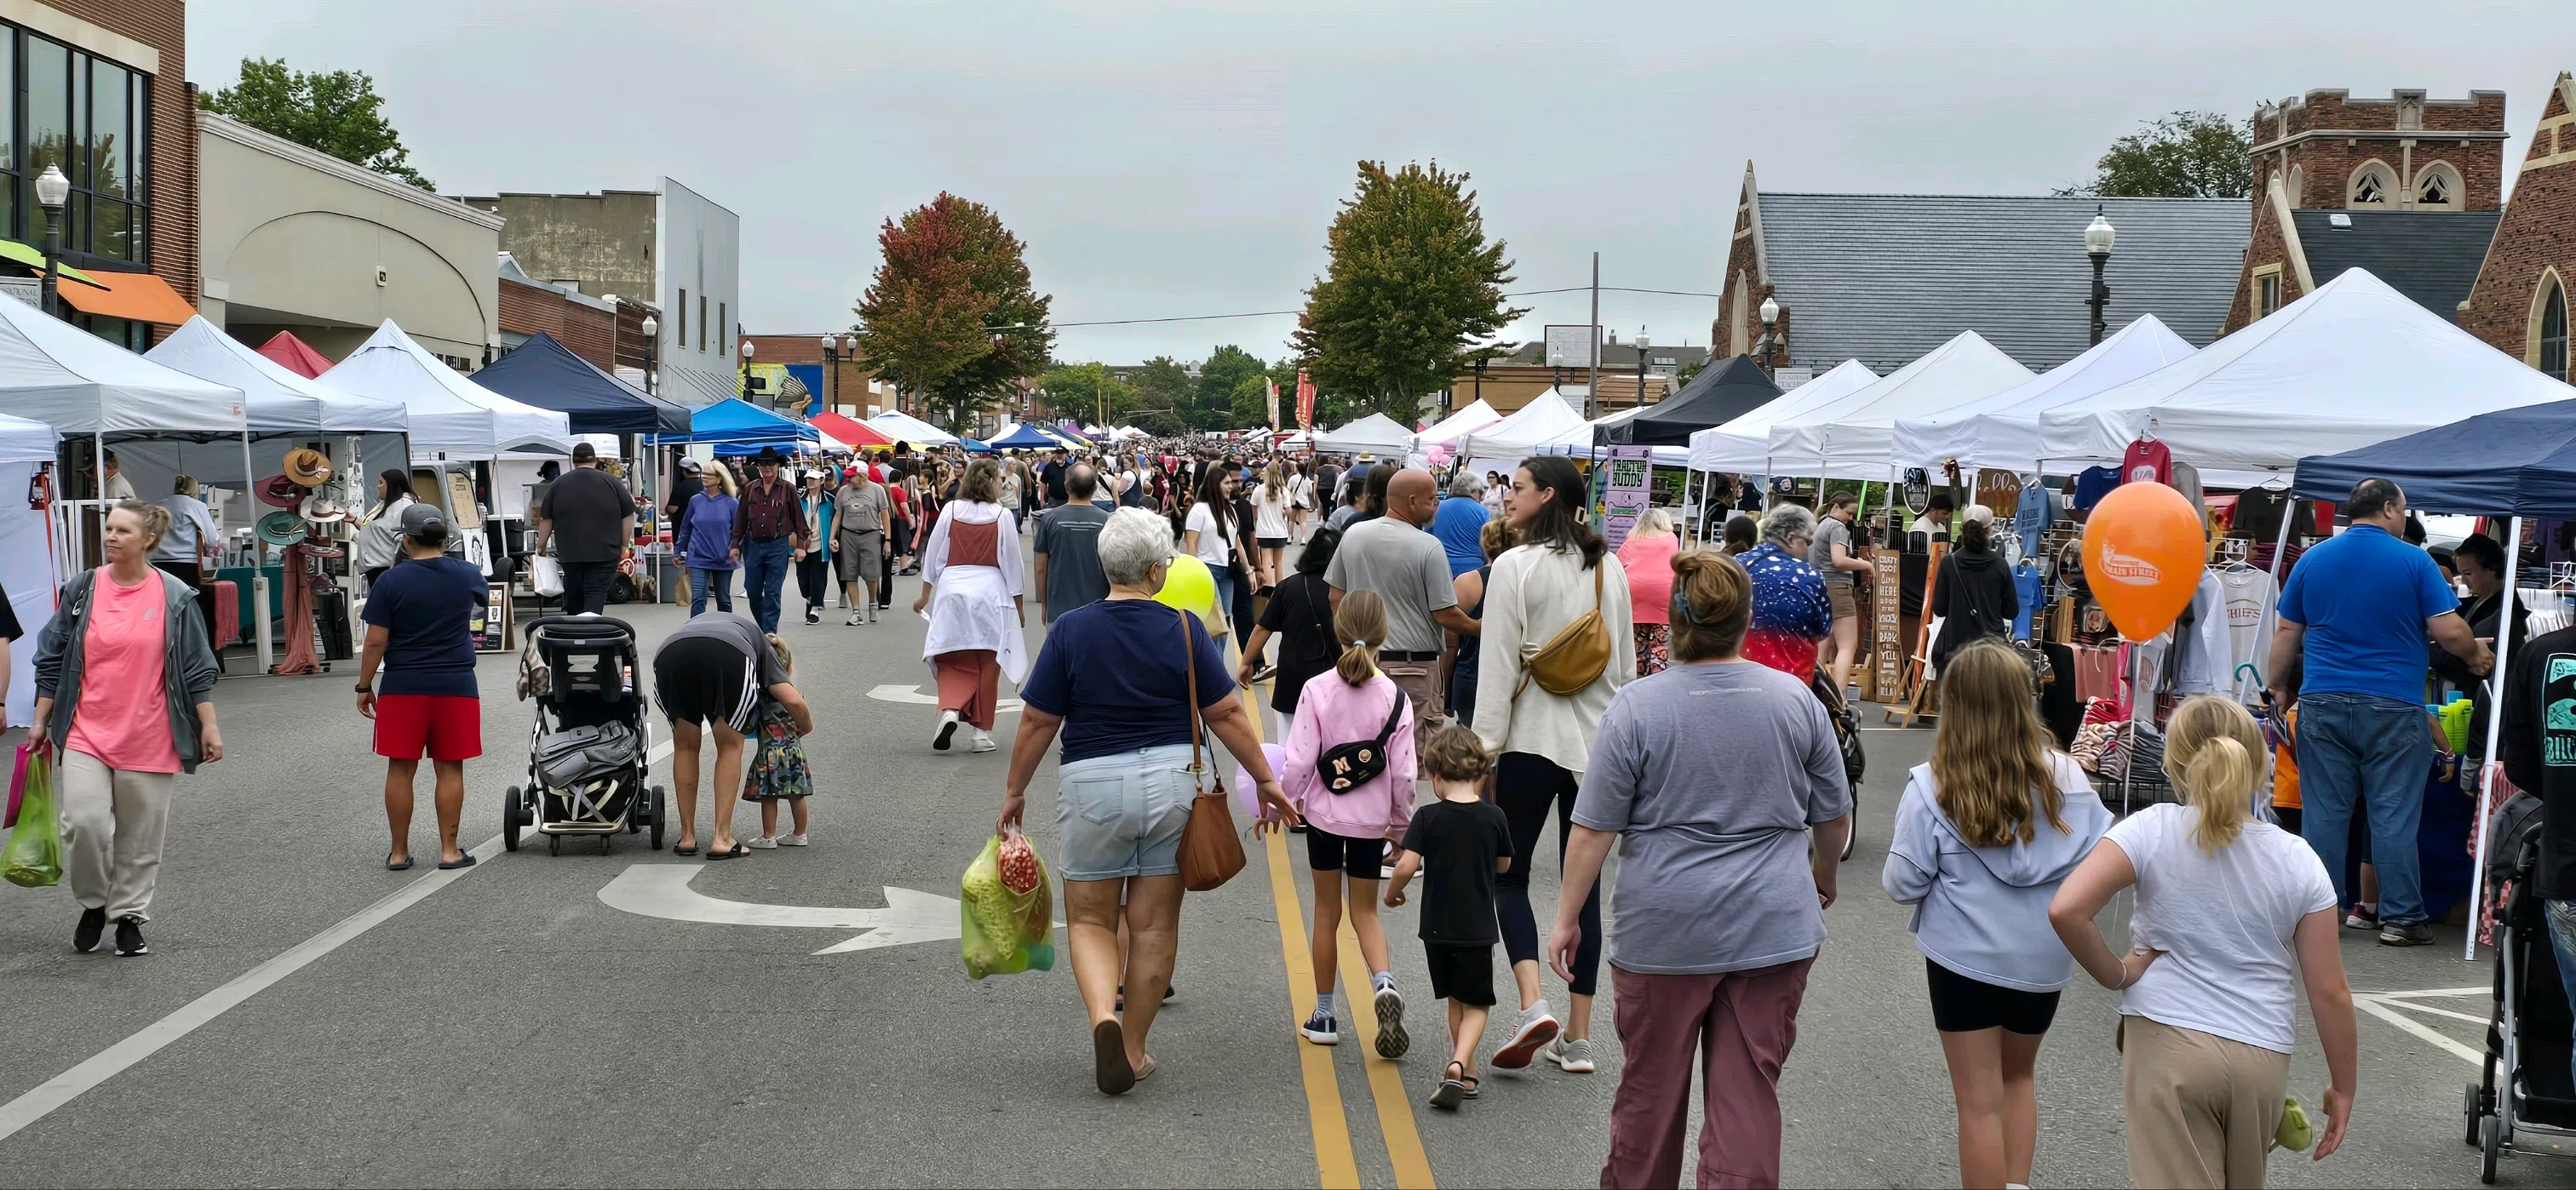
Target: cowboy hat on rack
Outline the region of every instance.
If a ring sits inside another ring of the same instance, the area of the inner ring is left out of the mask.
[[[328,481],[333,473],[331,465],[323,453],[312,448],[300,447],[288,451],[284,457],[282,468],[284,475],[298,485],[309,488],[318,486]]]

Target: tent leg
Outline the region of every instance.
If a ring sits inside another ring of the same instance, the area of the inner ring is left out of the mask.
[[[259,546],[252,567],[252,602],[259,672],[266,674],[274,663],[271,627],[271,594],[265,573],[265,546]],[[242,440],[243,463],[245,471],[245,510],[247,515],[257,508],[255,492],[257,479],[252,457],[249,432],[246,428]]]
[[[2500,630],[2495,645],[2495,665],[2491,673],[2490,713],[2478,786],[2470,904],[2473,917],[2464,941],[2463,960],[2476,959],[2478,918],[2482,913],[2483,876],[2490,846],[2489,794],[2501,776],[2502,765],[2498,758],[2499,730],[2503,717],[2508,657],[2512,641],[2510,630]],[[2518,561],[2523,521],[2519,516],[2512,519],[2505,556],[2505,578],[2499,629],[2510,629],[2518,585]]]

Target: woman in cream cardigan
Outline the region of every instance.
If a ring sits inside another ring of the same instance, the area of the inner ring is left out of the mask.
[[[1509,819],[1514,848],[1513,863],[1498,879],[1498,912],[1503,940],[1519,992],[1521,1011],[1510,1040],[1491,1062],[1502,1069],[1525,1067],[1540,1050],[1569,1074],[1594,1070],[1588,1028],[1603,943],[1597,881],[1583,903],[1581,944],[1571,981],[1568,1019],[1561,1023],[1549,1009],[1540,986],[1540,939],[1528,892],[1529,872],[1543,828],[1554,810],[1561,864],[1578,787],[1599,725],[1617,688],[1635,677],[1631,599],[1625,570],[1608,556],[1602,537],[1585,523],[1586,487],[1571,461],[1559,455],[1527,458],[1513,475],[1507,518],[1517,545],[1496,559],[1487,584],[1474,727],[1487,750],[1496,755],[1495,799]],[[1556,695],[1524,679],[1524,664],[1564,628],[1597,607],[1613,647],[1600,678],[1570,695]]]

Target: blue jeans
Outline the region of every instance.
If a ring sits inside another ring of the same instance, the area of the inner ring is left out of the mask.
[[[775,632],[779,624],[784,584],[792,564],[792,544],[785,536],[768,541],[745,541],[743,545],[743,578],[753,617],[764,633]]]
[[[719,611],[730,613],[733,605],[732,590],[736,570],[731,568],[717,569],[694,567],[689,569],[692,577],[691,618],[704,614],[711,594]]]
[[[1231,619],[1234,614],[1234,579],[1228,569],[1211,564],[1210,568],[1214,587],[1214,615]]]
[[[2300,697],[2297,741],[2303,836],[2326,866],[2341,905],[2353,903],[2344,883],[2351,819],[2357,804],[2364,809],[2380,891],[2380,921],[2391,925],[2420,924],[2427,919],[2421,884],[2418,837],[2423,795],[2433,757],[2430,731],[2422,705],[2369,695],[2334,693]]]
[[[2576,1004],[2576,901],[2553,900],[2544,902],[2544,916],[2547,924],[2550,946],[2558,966],[2562,985],[2572,1004]],[[2571,1062],[2571,1071],[2576,1073],[2576,1062]]]

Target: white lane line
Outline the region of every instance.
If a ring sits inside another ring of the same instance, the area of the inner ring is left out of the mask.
[[[2485,1059],[2485,1054],[2438,1032],[2406,1015],[2373,994],[2361,993],[2353,996],[2355,1006],[2421,1039],[2444,1049],[2472,1065],[2481,1065]]]
[[[264,962],[0,1107],[0,1140],[6,1140],[76,1098],[176,1042],[235,1007],[495,859],[504,849],[502,837],[496,835],[470,850],[477,866],[430,872],[292,948]],[[667,739],[653,747],[648,759],[656,764],[670,753],[672,745]]]

